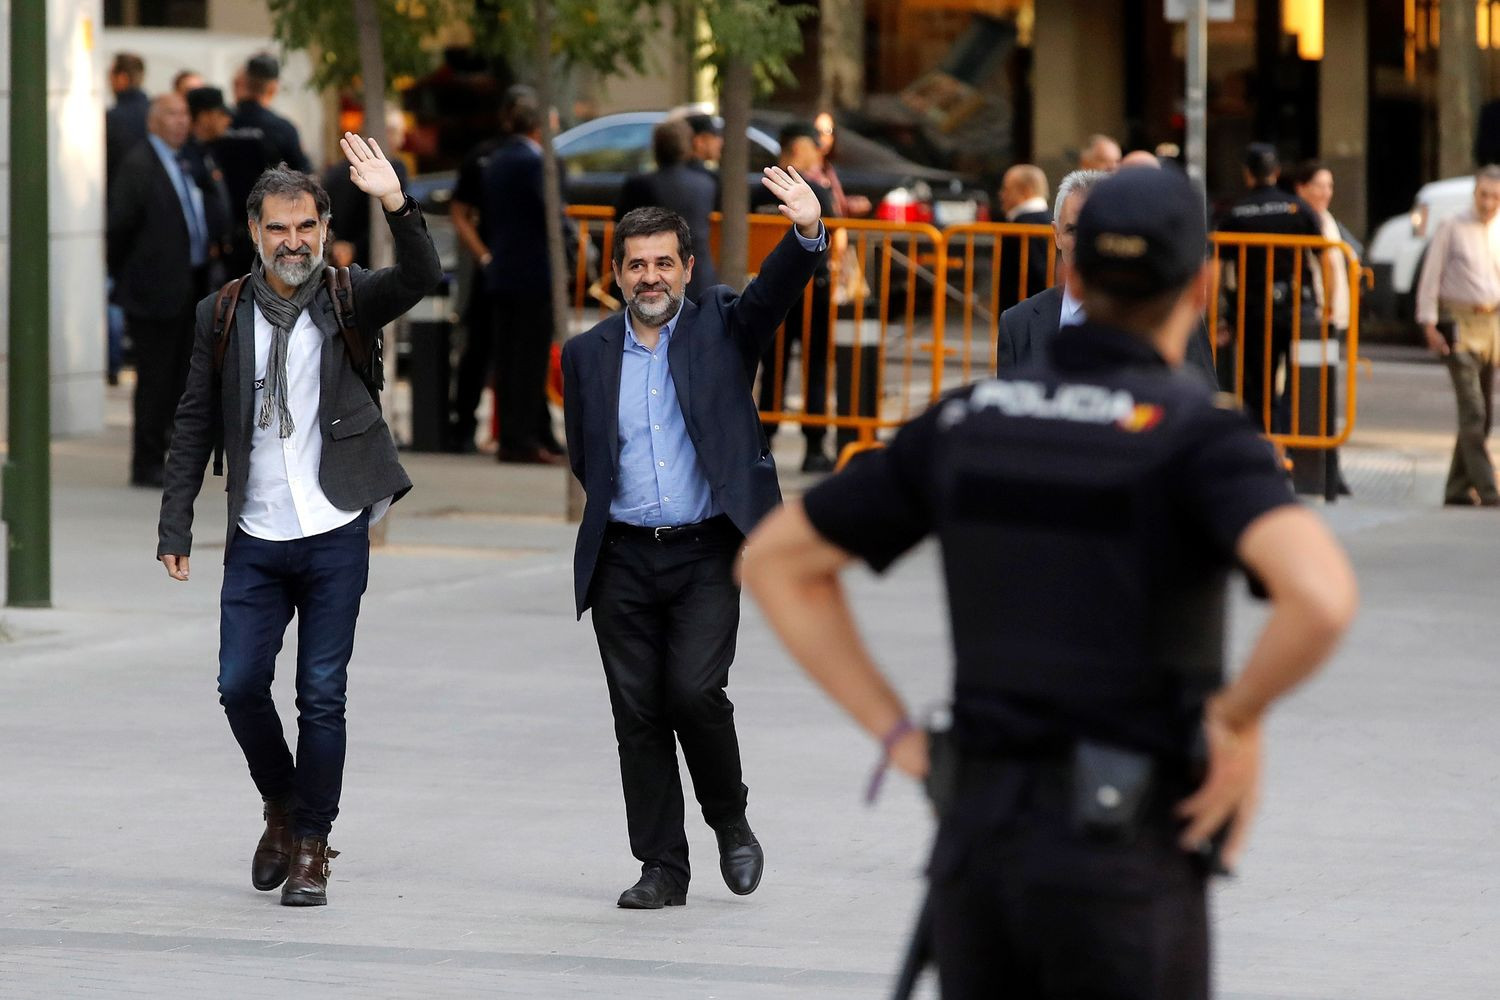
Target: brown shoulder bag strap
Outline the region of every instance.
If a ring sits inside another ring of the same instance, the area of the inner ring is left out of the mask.
[[[224,358],[230,333],[234,327],[237,304],[244,286],[248,283],[249,274],[228,282],[222,286],[216,298],[213,314],[213,334],[215,339],[214,360],[213,370],[216,374],[222,372]]]

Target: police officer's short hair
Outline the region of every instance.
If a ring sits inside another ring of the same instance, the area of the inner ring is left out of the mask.
[[[1058,187],[1054,201],[1053,219],[1060,218],[1066,199],[1076,193],[1086,196],[1100,182],[1113,175],[1109,171],[1080,169],[1072,171],[1064,176]]]
[[[249,193],[246,206],[248,218],[259,223],[266,197],[294,198],[302,194],[312,195],[319,219],[327,221],[331,216],[331,203],[329,195],[316,177],[291,168],[283,161],[276,166],[266,169],[259,177]]]
[[[692,233],[685,219],[676,213],[662,207],[642,207],[627,212],[616,225],[614,232],[612,258],[616,268],[624,265],[625,241],[628,237],[648,236],[666,232],[674,232],[677,236],[680,262],[685,266],[688,258],[693,255]]]
[[[525,136],[536,132],[540,129],[542,120],[540,107],[534,96],[521,96],[511,106],[509,118],[509,128],[514,135]]]
[[[1275,145],[1263,142],[1252,142],[1247,146],[1244,158],[1244,166],[1256,183],[1267,183],[1279,176],[1281,168],[1279,157]]]

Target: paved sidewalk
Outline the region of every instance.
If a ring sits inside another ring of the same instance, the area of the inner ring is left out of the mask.
[[[789,664],[747,601],[733,683],[755,827],[767,849],[768,875],[756,895],[734,898],[718,879],[712,833],[695,819],[689,827],[697,870],[685,908],[648,913],[615,910],[613,897],[632,880],[607,701],[590,627],[570,614],[572,528],[560,520],[563,473],[446,456],[411,456],[416,491],[394,510],[388,545],[375,553],[351,678],[349,762],[329,908],[291,911],[249,887],[246,866],[259,827],[258,803],[215,697],[216,603],[223,533],[222,499],[211,481],[200,503],[192,583],[173,584],[153,561],[156,497],[122,487],[124,430],[114,425],[103,437],[57,445],[55,609],[0,615],[0,997],[446,997],[873,998],[885,996],[921,891],[920,866],[932,826],[915,788],[894,780],[873,810],[858,801],[874,751]],[[1441,511],[1431,491],[1448,443],[1441,368],[1400,361],[1378,366],[1368,395],[1371,426],[1345,454],[1353,469],[1401,462],[1409,491],[1370,489],[1326,512],[1359,563],[1365,610],[1335,664],[1272,719],[1266,804],[1242,875],[1217,889],[1219,996],[1225,1000],[1396,1000],[1494,997],[1500,990],[1499,740],[1494,739],[1496,518],[1491,511]],[[929,547],[904,560],[885,580],[853,575],[854,601],[879,657],[914,704],[937,701],[948,679],[937,560]],[[1261,612],[1237,593],[1232,648],[1241,654]],[[799,458],[795,435],[783,432],[785,466]],[[289,676],[281,677],[277,697],[290,714]]]

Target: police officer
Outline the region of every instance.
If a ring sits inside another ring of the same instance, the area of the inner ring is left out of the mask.
[[[837,576],[854,557],[881,571],[930,533],[940,541],[956,659],[951,741],[959,755],[956,784],[930,863],[932,940],[945,1000],[983,997],[1203,999],[1209,992],[1205,854],[1223,832],[1223,860],[1232,864],[1242,844],[1256,786],[1262,716],[1271,703],[1312,672],[1328,655],[1354,613],[1355,587],[1345,555],[1317,516],[1296,504],[1266,442],[1238,408],[1176,372],[1210,290],[1202,201],[1176,172],[1127,170],[1099,184],[1078,218],[1076,259],[1088,321],[1057,336],[1047,361],[959,390],[902,429],[890,443],[771,515],[748,540],[742,578],[798,662],[883,746],[888,762],[914,777],[927,775],[930,746],[860,642]],[[1241,564],[1265,586],[1273,611],[1241,671],[1227,686],[1222,675],[1226,578]]]
[[[1243,357],[1243,401],[1252,418],[1266,430],[1289,431],[1290,415],[1280,412],[1280,400],[1274,389],[1278,370],[1288,357],[1295,316],[1300,312],[1304,329],[1317,322],[1313,283],[1315,253],[1302,252],[1302,273],[1295,277],[1296,255],[1292,248],[1273,251],[1270,314],[1271,349],[1269,369],[1265,362],[1266,326],[1266,254],[1263,247],[1247,247],[1243,273],[1238,273],[1239,246],[1220,247],[1220,262],[1236,272],[1234,280],[1244,296]],[[1250,143],[1244,159],[1244,178],[1249,191],[1227,208],[1216,223],[1216,230],[1225,233],[1323,237],[1318,214],[1301,198],[1276,186],[1282,170],[1275,147],[1267,143]],[[1238,291],[1222,296],[1219,312],[1221,328],[1233,329],[1238,319]],[[1267,421],[1267,399],[1271,402]]]

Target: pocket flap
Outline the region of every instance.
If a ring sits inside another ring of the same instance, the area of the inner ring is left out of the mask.
[[[347,414],[334,420],[330,426],[330,435],[335,440],[347,438],[366,432],[380,417],[379,409],[373,401],[369,401]]]

